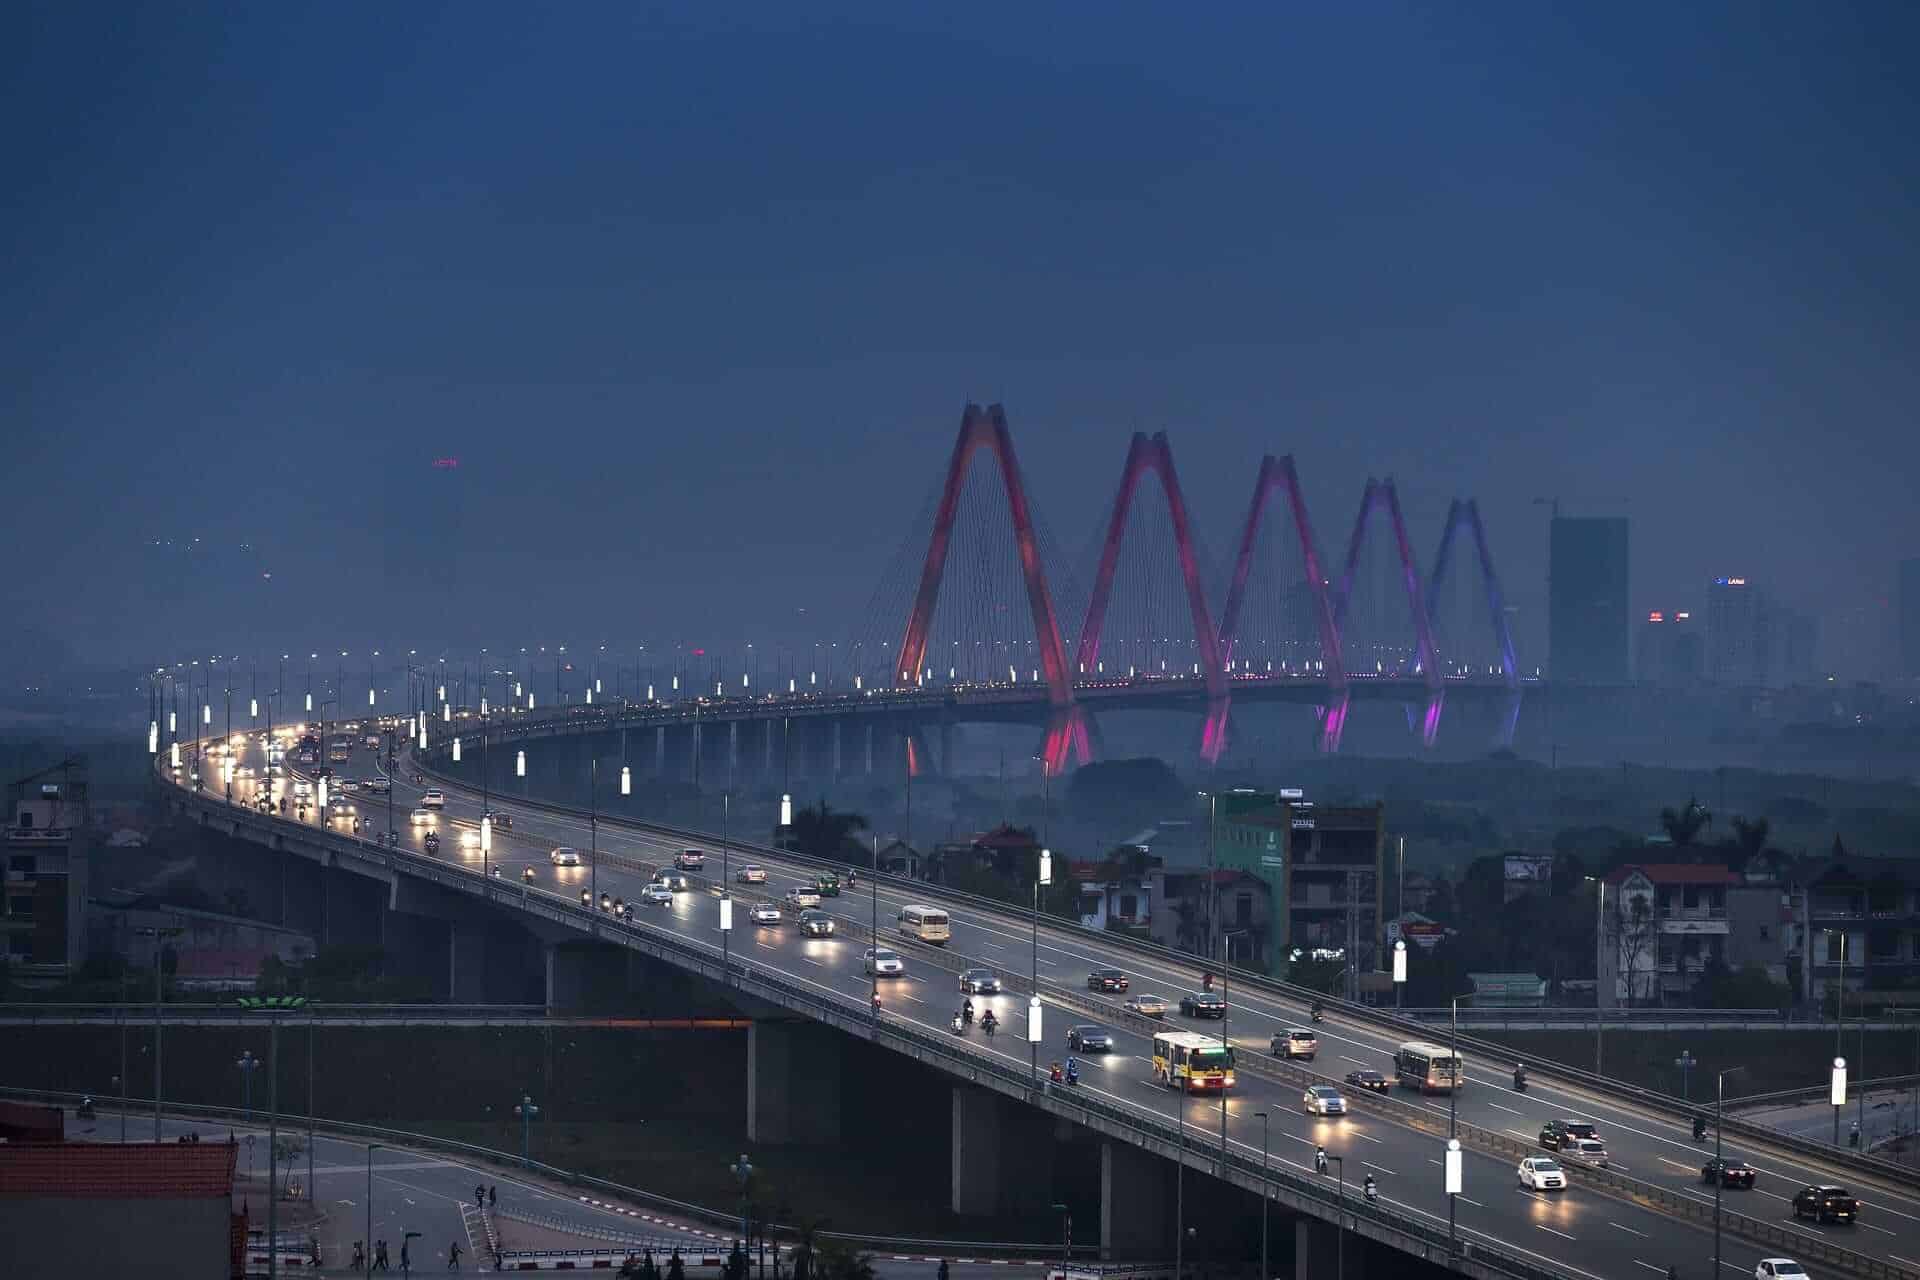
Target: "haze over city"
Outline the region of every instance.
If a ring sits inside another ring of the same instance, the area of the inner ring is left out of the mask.
[[[474,604],[439,622],[434,643],[503,643],[479,599],[510,599],[551,643],[674,637],[729,646],[782,630],[804,606],[820,632],[844,630],[934,487],[964,401],[1005,403],[1038,506],[1070,553],[1093,536],[1132,430],[1168,430],[1207,545],[1229,545],[1260,454],[1293,452],[1326,541],[1336,542],[1367,475],[1393,475],[1423,549],[1455,496],[1478,497],[1530,659],[1543,661],[1546,508],[1631,519],[1633,609],[1698,607],[1710,578],[1744,574],[1821,622],[1821,667],[1879,676],[1894,568],[1920,541],[1906,479],[1915,469],[1913,86],[1901,67],[1916,17],[1905,5],[1709,5],[1670,10],[1387,5],[1194,12],[1025,6],[989,18],[864,6],[733,14],[688,7],[14,7],[7,19],[6,128],[16,175],[4,330],[16,485],[4,513],[12,657],[40,668],[325,644],[391,646],[413,622],[422,561],[450,562]]]

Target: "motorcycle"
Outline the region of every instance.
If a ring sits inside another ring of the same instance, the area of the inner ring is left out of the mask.
[[[1310,1014],[1310,1018],[1313,1023],[1318,1024],[1322,1022],[1324,1018],[1324,1013],[1323,1008],[1317,1004],[1312,1007]]]
[[[1080,1074],[1076,1062],[1070,1058],[1065,1069],[1065,1083],[1070,1086],[1077,1086],[1080,1082]]]
[[[77,1118],[82,1119],[94,1119],[96,1114],[92,1097],[85,1097],[79,1105],[76,1112]]]
[[[531,884],[535,879],[535,870],[530,866],[524,869],[522,879]]]
[[[1065,1073],[1061,1065],[1057,1062],[1050,1064],[1050,1079],[1053,1084],[1064,1084],[1066,1081]]]
[[[983,1018],[981,1024],[985,1035],[990,1038],[996,1034],[998,1023],[997,1019],[990,1010]]]
[[[424,846],[427,851],[433,852],[438,850],[440,843],[440,837],[435,833],[429,832],[425,837],[424,842]]]
[[[951,1021],[951,1028],[954,1034],[959,1035],[965,1035],[965,1024],[960,1013],[956,1012]],[[875,1001],[876,1011],[878,1007],[878,999],[876,996]]]
[[[1516,1092],[1525,1092],[1527,1089],[1527,1077],[1524,1071],[1516,1071],[1513,1075],[1513,1087]]]
[[[1378,1191],[1377,1186],[1370,1174],[1363,1184],[1363,1196],[1370,1203],[1376,1203],[1378,1199]]]
[[[1704,1142],[1706,1135],[1706,1124],[1703,1118],[1695,1117],[1692,1126],[1692,1137],[1695,1142]]]

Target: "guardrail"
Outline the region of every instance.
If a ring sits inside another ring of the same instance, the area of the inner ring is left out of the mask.
[[[1452,1241],[1442,1229],[1379,1205],[1341,1197],[1323,1181],[1272,1166],[1265,1170],[1248,1154],[1214,1151],[1190,1141],[1183,1125],[1071,1089],[1051,1089],[1029,1073],[961,1049],[950,1034],[933,1032],[893,1016],[876,1016],[865,1004],[837,994],[825,994],[775,971],[750,966],[741,958],[723,958],[721,948],[652,926],[643,912],[628,922],[543,889],[490,879],[441,861],[324,828],[299,825],[300,834],[347,849],[352,855],[395,872],[409,873],[531,913],[606,940],[620,942],[845,1031],[938,1066],[953,1076],[1046,1108],[1086,1126],[1234,1182],[1285,1207],[1332,1221],[1406,1252],[1476,1275],[1524,1280],[1568,1280],[1573,1274],[1472,1236]],[[285,820],[189,791],[187,800],[243,826],[290,825]]]
[[[1724,1118],[1724,1131],[1756,1145],[1771,1146],[1843,1171],[1849,1177],[1874,1176],[1905,1188],[1920,1188],[1920,1170],[1862,1152],[1849,1151],[1730,1116]],[[1536,1079],[1558,1080],[1685,1123],[1697,1117],[1711,1117],[1712,1109],[1674,1096],[1604,1076],[1556,1060],[1529,1057],[1529,1067]],[[1349,1001],[1262,974],[1226,968],[1231,985],[1309,1003],[1317,1000],[1347,1017],[1395,1035],[1420,1039],[1431,1035],[1430,1024],[1394,1011]],[[1047,929],[1082,934],[1097,944],[1185,967],[1211,963],[1199,957],[1123,934],[1091,929],[1061,917],[1046,917]],[[535,728],[554,738],[572,731],[584,737],[602,730],[592,717],[556,717],[497,728],[502,739],[528,737]],[[691,842],[712,843],[717,834],[601,814],[599,824]],[[726,845],[749,856],[763,856],[838,871],[845,862],[743,841],[729,834]],[[1012,918],[1019,909],[1005,902],[938,885],[941,900]],[[466,782],[435,767],[446,746],[431,747],[422,761],[408,748],[422,774],[441,784],[471,790]],[[589,817],[588,809],[517,795],[514,804],[575,819]],[[1510,1046],[1462,1034],[1458,1040],[1463,1049],[1499,1061],[1511,1057]],[[869,873],[893,890],[925,890],[927,883],[875,870]]]

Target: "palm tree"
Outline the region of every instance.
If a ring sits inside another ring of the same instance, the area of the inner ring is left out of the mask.
[[[865,816],[858,813],[833,811],[823,797],[816,805],[804,808],[795,813],[793,823],[795,849],[802,854],[823,859],[835,859],[843,857],[855,832],[868,829],[869,824]]]
[[[1675,848],[1690,846],[1703,827],[1711,824],[1711,813],[1701,806],[1696,797],[1690,797],[1687,807],[1679,811],[1669,807],[1661,811],[1660,822]]]

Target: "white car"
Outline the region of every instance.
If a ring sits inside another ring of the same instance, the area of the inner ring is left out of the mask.
[[[802,886],[798,886],[789,890],[785,896],[785,901],[791,906],[797,909],[817,908],[821,899],[816,889]]]
[[[467,849],[478,849],[481,844],[481,838],[479,830],[475,828],[466,828],[461,831],[459,841],[460,847]]]
[[[672,904],[674,897],[672,891],[665,886],[657,883],[645,886],[642,890],[640,896],[644,901],[655,904]]]
[[[446,802],[443,792],[436,788],[429,788],[422,794],[421,805],[426,808],[433,809],[443,809]]]
[[[1567,1186],[1565,1173],[1556,1161],[1549,1157],[1529,1157],[1522,1160],[1518,1167],[1518,1180],[1522,1186],[1534,1190],[1564,1190]]]
[[[767,873],[763,867],[752,864],[748,864],[740,869],[735,876],[736,882],[744,884],[764,884],[767,880]]]
[[[758,903],[751,908],[750,915],[753,923],[757,925],[778,925],[782,920],[782,912],[778,907],[768,903]]]
[[[865,972],[878,976],[900,976],[904,974],[904,962],[896,952],[883,948],[879,949],[869,948],[863,952],[863,967]]]
[[[1595,1167],[1606,1168],[1609,1164],[1609,1156],[1606,1148],[1600,1140],[1593,1138],[1574,1139],[1562,1146],[1561,1153],[1565,1159]]]
[[[685,848],[675,857],[675,864],[678,869],[685,871],[697,871],[703,867],[706,859],[705,852],[696,848]]]
[[[411,823],[415,825],[431,825],[437,821],[435,813],[427,809],[417,807],[411,811],[410,818]]]
[[[1794,1260],[1786,1258],[1768,1258],[1760,1261],[1754,1271],[1755,1280],[1807,1280],[1808,1273]]]
[[[339,780],[338,785],[343,792],[356,792],[362,789],[362,784],[359,780],[350,778],[343,778]]]
[[[1348,1109],[1346,1101],[1339,1091],[1334,1086],[1320,1085],[1312,1085],[1305,1090],[1302,1097],[1303,1108],[1309,1113],[1323,1116],[1334,1115],[1345,1115]]]
[[[578,867],[582,865],[582,860],[577,850],[570,847],[555,847],[550,853],[550,862],[556,867]]]

